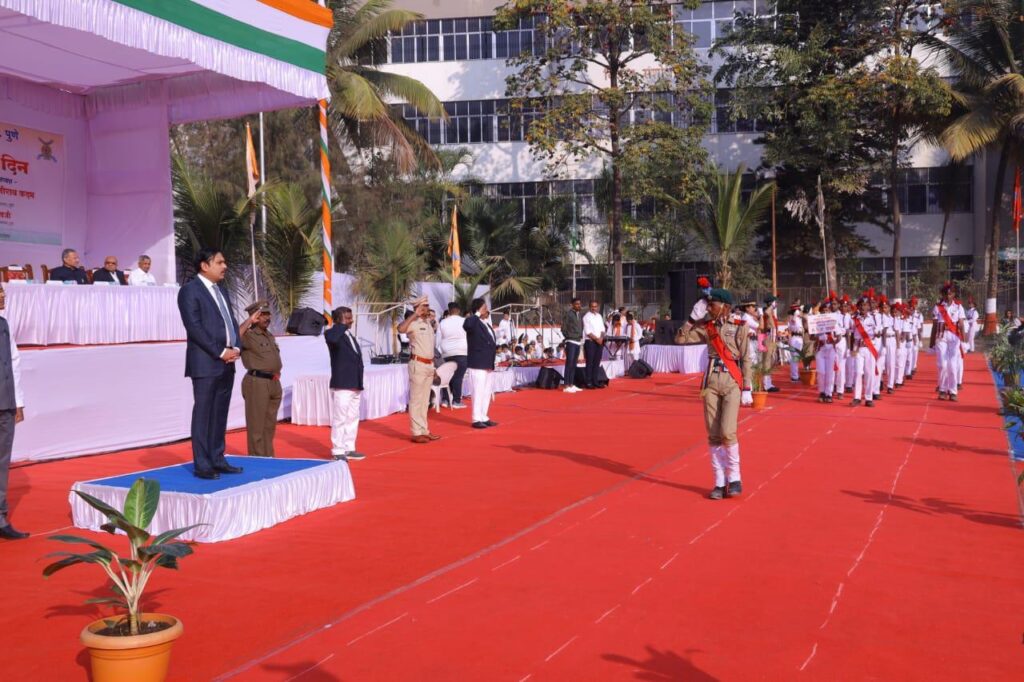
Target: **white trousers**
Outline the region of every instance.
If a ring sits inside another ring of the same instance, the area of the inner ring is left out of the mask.
[[[845,380],[847,388],[852,389],[856,378],[856,364],[857,354],[854,352],[848,352],[845,363]]]
[[[910,352],[909,347],[909,343],[904,341],[897,342],[895,380],[895,384],[899,386],[903,385],[905,376],[909,374],[908,365]]]
[[[895,337],[890,337],[880,341],[881,344],[884,349],[884,369],[886,377],[886,387],[890,389],[894,387],[897,368],[897,342]]]
[[[791,378],[794,381],[798,381],[800,378],[799,372],[800,366],[799,356],[797,352],[791,352],[789,361]],[[790,338],[790,346],[796,351],[802,350],[804,341],[802,337],[798,336]]]
[[[950,333],[943,333],[941,338],[937,339],[934,347],[939,373],[939,391],[956,394],[962,368],[962,359],[960,353],[960,341]]]
[[[467,373],[471,379],[472,383],[472,394],[471,398],[472,408],[472,419],[473,423],[489,421],[488,411],[492,396],[491,375],[493,373],[489,370],[475,369],[468,369]]]
[[[817,369],[817,387],[820,394],[831,395],[835,379],[835,357],[834,346],[828,343],[820,344],[815,356]]]
[[[710,456],[714,473],[715,487],[725,487],[726,481],[731,482],[740,481],[740,459],[738,442],[730,445],[724,445],[710,446]]]
[[[968,326],[966,339],[967,347],[967,352],[975,352],[975,339],[979,326],[977,323],[972,323]]]
[[[332,389],[331,424],[331,431],[332,455],[339,456],[355,451],[355,444],[358,430],[361,395],[361,391],[356,390]]]
[[[848,354],[847,343],[844,338],[835,345],[835,364],[836,368],[835,372],[834,391],[842,395],[847,384],[847,374]]]
[[[875,376],[876,366],[876,361],[874,357],[866,347],[861,347],[856,354],[856,365],[853,384],[854,392],[854,399],[860,399],[873,400],[873,396],[875,388],[875,382],[878,378]]]

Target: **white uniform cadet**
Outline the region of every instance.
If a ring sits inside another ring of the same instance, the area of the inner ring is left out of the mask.
[[[973,302],[969,302],[966,312],[966,325],[967,329],[966,344],[966,352],[975,352],[975,338],[979,328],[979,314]]]
[[[838,394],[839,398],[843,398],[848,381],[847,374],[848,359],[850,355],[847,340],[852,324],[851,316],[847,313],[838,312],[839,319],[836,330],[835,358],[836,362],[836,367],[834,385],[834,393]]]
[[[874,385],[877,378],[876,357],[869,347],[876,342],[876,329],[874,316],[866,311],[862,314],[853,316],[853,346],[851,350],[855,358],[855,366],[853,386],[854,392],[853,405],[859,405],[863,397],[866,405],[872,406]]]
[[[800,308],[793,310],[787,323],[787,329],[789,333],[789,346],[796,352],[791,352],[789,360],[791,380],[795,382],[800,380],[799,370],[800,366],[799,352],[802,351],[804,345],[803,332],[803,321]]]
[[[880,312],[880,342],[883,365],[885,374],[886,392],[891,394],[894,389],[897,364],[897,342],[896,319],[892,314]]]
[[[834,344],[836,339],[833,333],[817,334],[817,346],[815,356],[815,360],[817,371],[817,385],[820,402],[830,402],[835,380],[836,357]],[[832,312],[831,305],[819,307],[823,314]]]
[[[962,369],[962,351],[960,338],[956,330],[948,328],[942,313],[944,309],[954,327],[966,319],[966,314],[960,303],[940,301],[933,309],[932,314],[935,330],[933,334],[935,340],[934,347],[939,373],[939,398],[944,400],[947,396],[952,400],[956,400]]]

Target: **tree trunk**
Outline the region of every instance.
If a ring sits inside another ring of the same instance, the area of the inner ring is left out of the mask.
[[[897,298],[902,297],[902,279],[900,247],[901,243],[902,220],[898,189],[899,171],[898,160],[899,151],[898,142],[892,146],[890,153],[890,199],[893,236],[893,249],[892,253],[893,263],[893,281],[894,285],[893,296]]]
[[[998,161],[992,209],[992,217],[990,241],[988,283],[983,334],[988,335],[994,334],[998,327],[998,319],[996,306],[998,296],[999,252],[1001,240],[1000,218],[1003,189],[1008,161],[1007,144],[1005,140],[999,151],[1000,156]]]
[[[609,143],[611,150],[611,163],[612,171],[610,248],[613,266],[613,301],[616,309],[624,305],[624,297],[622,251],[621,169],[619,165],[620,145],[620,137],[619,124],[622,112],[616,107],[609,107]],[[616,58],[609,58],[609,87],[614,90],[618,87],[618,66]],[[609,55],[613,54],[612,50],[608,49]]]

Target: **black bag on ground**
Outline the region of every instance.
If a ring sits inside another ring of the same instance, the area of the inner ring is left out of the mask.
[[[577,367],[574,376],[574,385],[579,388],[586,388],[585,371],[583,367]],[[606,386],[609,384],[609,380],[603,367],[599,366],[597,369],[597,375],[595,383],[598,386]]]
[[[649,378],[654,372],[652,367],[642,359],[639,359],[634,361],[627,371],[627,375],[631,378],[638,379]]]
[[[562,381],[562,377],[553,367],[542,367],[538,374],[535,386],[541,389],[554,389],[558,388]]]
[[[325,322],[324,316],[315,310],[307,307],[294,310],[289,318],[286,329],[288,333],[297,335],[318,336],[322,333]]]

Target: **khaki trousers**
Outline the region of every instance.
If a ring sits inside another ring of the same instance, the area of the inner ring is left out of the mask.
[[[408,411],[412,436],[425,435],[429,434],[428,420],[429,402],[435,372],[432,364],[428,365],[412,359],[408,364],[409,374],[409,404]]]
[[[704,405],[704,414],[709,444],[713,446],[727,446],[737,443],[737,426],[741,397],[741,389],[727,372],[710,372],[702,394]]]
[[[282,387],[280,381],[255,377],[246,374],[242,381],[242,394],[245,404],[245,411],[249,455],[271,457],[275,456],[273,443],[276,429],[278,411],[282,398]]]

